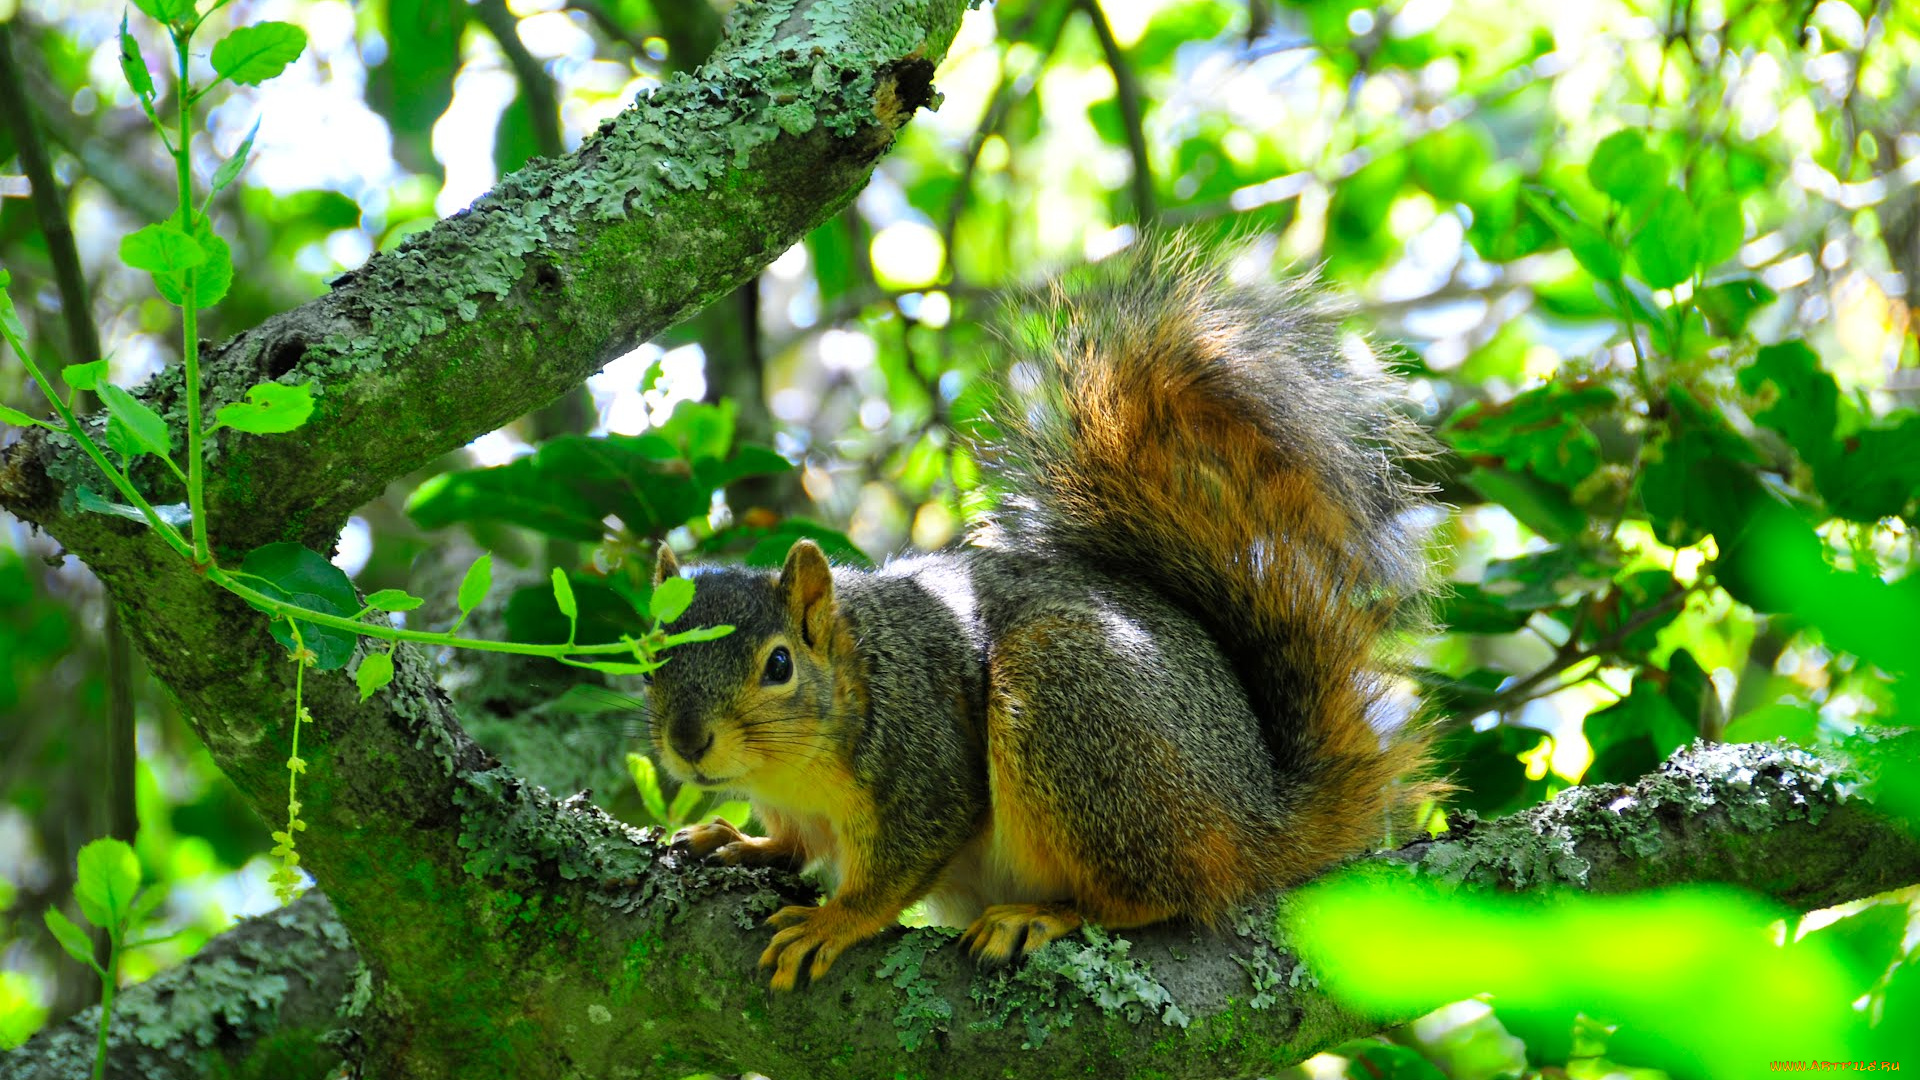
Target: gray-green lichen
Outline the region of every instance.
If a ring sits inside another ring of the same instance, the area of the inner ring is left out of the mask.
[[[471,207],[343,277],[336,286],[352,281],[360,326],[326,337],[321,346],[330,358],[308,367],[322,377],[407,351],[421,340],[478,317],[481,299],[506,300],[519,285],[535,253],[572,246],[581,223],[650,215],[669,198],[700,192],[717,199],[728,194],[728,175],[754,166],[757,153],[781,137],[805,135],[817,127],[845,140],[877,126],[890,133],[920,101],[907,101],[901,114],[887,115],[893,66],[910,57],[937,55],[952,32],[941,0],[909,0],[881,5],[855,0],[814,0],[795,24],[796,0],[748,0],[735,7],[736,32],[720,53],[693,73],[678,73],[606,123],[570,159],[533,161]]]
[[[1017,1017],[1024,1031],[1023,1049],[1042,1047],[1053,1030],[1073,1026],[1077,1002],[1088,1002],[1110,1018],[1116,1017],[1132,1025],[1152,1018],[1170,1026],[1185,1028],[1191,1020],[1164,985],[1154,979],[1150,965],[1130,957],[1132,943],[1090,925],[1083,928],[1080,941],[1071,937],[1057,940],[1034,952],[1012,971],[976,977],[970,994],[986,1015],[975,1027],[996,1030]]]
[[[947,944],[958,935],[958,931],[939,927],[901,936],[886,952],[874,974],[877,979],[890,983],[905,995],[893,1018],[901,1048],[910,1052],[917,1050],[939,1034],[945,1033],[954,1015],[954,1006],[938,989],[938,984],[923,974],[922,965],[929,953]]]
[[[1592,850],[1618,850],[1635,859],[1658,859],[1669,842],[1667,822],[1717,812],[1742,833],[1764,832],[1796,820],[1816,824],[1852,791],[1852,781],[1832,761],[1782,740],[1772,744],[1725,744],[1698,742],[1675,753],[1659,770],[1632,786],[1606,785],[1571,788],[1532,812],[1486,823],[1468,816],[1447,835],[1432,843],[1422,863],[1424,871],[1446,881],[1526,888],[1547,883],[1589,887]]]
[[[189,962],[167,970],[118,997],[109,1028],[109,1055],[116,1064],[115,1076],[157,1079],[214,1072],[243,1077],[271,1075],[266,1059],[310,1061],[316,1076],[337,1058],[320,1043],[332,1026],[336,1000],[342,992],[355,955],[345,929],[324,901],[311,896],[294,905],[248,921],[218,939]],[[83,1076],[93,1055],[100,1008],[96,1005],[82,1011],[70,1022],[0,1059],[0,1078]]]

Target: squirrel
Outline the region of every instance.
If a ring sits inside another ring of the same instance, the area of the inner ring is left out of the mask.
[[[1394,817],[1445,789],[1426,778],[1427,738],[1390,691],[1396,668],[1387,646],[1421,625],[1432,589],[1420,520],[1430,504],[1399,462],[1427,449],[1421,429],[1396,406],[1400,384],[1349,362],[1312,283],[1236,282],[1225,259],[1176,238],[1154,239],[1057,281],[1019,307],[989,467],[1000,503],[959,549],[894,561],[875,571],[832,566],[812,540],[793,544],[780,571],[696,567],[693,603],[667,629],[731,623],[734,634],[674,648],[646,690],[652,743],[665,768],[684,782],[745,792],[768,835],[747,836],[722,819],[679,831],[675,846],[730,865],[822,866],[832,896],[820,905],[781,908],[760,962],[781,991],[820,977],[846,949],[886,929],[918,899],[936,924],[968,927],[960,941],[980,963],[1008,963],[1090,922],[1115,930],[1182,918],[1215,927],[1239,901],[1299,882],[1379,840]],[[661,545],[654,582],[682,572],[671,548]]]

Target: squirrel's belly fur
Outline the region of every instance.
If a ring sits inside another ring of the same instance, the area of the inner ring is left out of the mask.
[[[983,959],[1009,959],[1092,920],[1117,928],[1179,917],[1215,924],[1238,902],[1299,881],[1377,841],[1392,819],[1442,788],[1419,777],[1427,756],[1422,730],[1391,721],[1395,641],[1420,628],[1432,585],[1417,520],[1427,504],[1400,464],[1426,447],[1392,379],[1356,361],[1308,287],[1237,280],[1219,259],[1163,238],[1065,279],[1016,313],[1005,394],[992,414],[999,433],[981,459],[1000,506],[962,549],[864,571],[829,567],[817,545],[797,542],[778,575],[744,569],[699,570],[693,604],[668,629],[731,623],[731,636],[675,647],[648,695],[654,744],[664,766],[682,778],[747,792],[769,832],[759,839],[717,823],[682,834],[697,853],[741,863],[830,862],[838,882],[828,902],[779,911],[763,962],[788,989],[925,897],[936,920],[972,923],[964,940]],[[680,573],[672,551],[662,548],[656,576]]]

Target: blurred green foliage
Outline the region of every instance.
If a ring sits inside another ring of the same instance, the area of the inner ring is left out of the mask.
[[[1919,364],[1910,313],[1920,296],[1920,10],[1884,0],[1388,0],[1007,1],[970,13],[938,79],[946,103],[908,126],[863,197],[734,297],[609,365],[579,400],[481,439],[358,511],[338,550],[361,593],[454,582],[479,551],[492,549],[507,580],[491,628],[527,641],[566,633],[548,571],[562,570],[586,640],[616,637],[645,610],[653,544],[765,563],[806,535],[848,560],[952,542],[986,499],[958,432],[980,421],[996,291],[1128,243],[1142,217],[1245,243],[1259,256],[1319,270],[1352,311],[1350,344],[1410,373],[1414,407],[1448,450],[1419,468],[1451,507],[1433,546],[1451,587],[1415,673],[1460,790],[1447,811],[1507,814],[1576,783],[1629,781],[1693,738],[1840,746],[1901,722],[1917,634],[1912,515],[1920,474]],[[477,5],[441,0],[289,0],[274,12],[307,30],[309,53],[276,82],[202,105],[215,161],[262,121],[250,171],[211,205],[237,273],[201,333],[218,339],[319,293],[326,279],[471,200],[506,166],[538,153],[529,78],[549,81],[566,144],[711,45],[712,13],[685,0],[516,0],[505,8],[523,49],[502,49]],[[1744,1024],[1855,1024],[1867,1009],[1914,1009],[1912,894],[1813,916],[1791,950],[1755,938],[1760,913],[1735,898],[1681,894],[1533,917],[1509,911],[1384,910],[1349,929],[1384,968],[1362,984],[1492,995],[1312,1064],[1312,1074],[1492,1076],[1547,1070],[1596,1079],[1623,1064],[1716,1075],[1759,1070],[1774,1052],[1726,1042]],[[0,1046],[85,1003],[93,984],[37,928],[85,840],[104,832],[105,685],[98,591],[82,570],[15,525],[0,554]],[[117,384],[130,386],[175,358],[170,313],[113,253],[171,179],[117,71],[118,6],[25,0],[9,25],[63,185]],[[133,979],[190,952],[238,914],[267,907],[265,838],[158,689],[136,678],[141,874],[171,887],[160,920],[187,933],[127,958]],[[636,823],[680,821],[701,809],[628,768],[635,712],[583,701],[567,673],[453,663],[448,673],[479,737],[542,783],[588,787]],[[57,363],[61,299],[29,200],[0,196],[0,252],[34,341]],[[1891,762],[1874,781],[1881,802],[1920,822],[1920,768]],[[12,366],[0,368],[0,405],[42,412]],[[407,616],[443,627],[458,614],[445,598]],[[1141,130],[1130,132],[1121,84],[1139,88]],[[1595,989],[1623,956],[1650,965]],[[0,139],[0,182],[18,171]]]

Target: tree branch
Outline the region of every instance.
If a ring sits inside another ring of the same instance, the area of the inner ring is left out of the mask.
[[[314,892],[277,911],[245,921],[214,939],[189,960],[118,996],[110,1037],[110,1075],[175,1080],[220,1076],[320,1077],[340,1062],[340,1051],[325,1039],[338,1033],[360,961],[326,897]],[[95,1004],[0,1059],[0,1080],[63,1080],[90,1075],[99,1013]]]
[[[836,1078],[908,1074],[933,1078],[986,1076],[1233,1077],[1269,1073],[1332,1046],[1412,1017],[1355,1014],[1324,995],[1258,910],[1219,938],[1176,925],[1131,932],[1124,939],[1094,934],[1053,943],[1014,973],[980,971],[962,957],[949,930],[895,931],[845,957],[821,983],[795,995],[768,996],[753,963],[767,933],[753,926],[795,883],[771,872],[683,866],[675,855],[646,843],[648,865],[626,897],[626,914],[597,922],[594,937],[577,941],[581,967],[623,968],[611,993],[595,995],[578,978],[550,988],[541,1007],[612,1032],[616,1060],[646,1076],[746,1068],[773,1075]],[[1546,804],[1495,822],[1466,821],[1447,834],[1370,858],[1409,864],[1443,879],[1499,889],[1613,892],[1674,884],[1714,882],[1742,886],[1805,910],[1920,881],[1920,842],[1872,810],[1837,762],[1783,744],[1701,745],[1688,748],[1637,784],[1573,788]],[[22,1053],[35,1064],[45,1060],[49,1043],[77,1036],[45,1032]],[[47,1076],[4,1059],[0,1080]],[[577,931],[565,923],[541,934],[568,947]],[[123,1000],[145,1002],[139,987]]]
[[[317,385],[318,409],[296,438],[222,434],[209,452],[208,522],[223,562],[268,541],[292,539],[328,550],[347,514],[395,478],[569,390],[602,364],[738,285],[855,197],[900,126],[932,98],[931,75],[960,21],[961,0],[904,0],[872,5],[770,0],[743,11],[736,33],[695,76],[678,76],[606,125],[575,154],[523,168],[474,206],[334,282],[333,291],[207,352],[205,409],[236,400],[262,378]],[[588,1000],[618,1003],[628,958],[590,942],[634,942],[648,894],[637,890],[657,853],[599,813],[565,812],[500,766],[462,732],[426,658],[402,648],[393,685],[364,703],[344,672],[308,679],[305,699],[315,720],[304,743],[302,866],[313,873],[356,938],[378,991],[357,1023],[369,1070],[383,1076],[542,1075],[563,1055],[608,1064],[639,1017],[623,1008],[617,1028],[579,1027]],[[102,481],[65,437],[38,432],[0,450],[0,506],[43,528],[92,567],[124,612],[133,641],[175,695],[216,761],[265,819],[285,818],[294,669],[258,614],[208,583],[142,528],[75,508],[74,489]],[[183,393],[177,367],[142,389],[141,397],[180,429]],[[157,470],[140,478],[163,501],[174,483]]]

